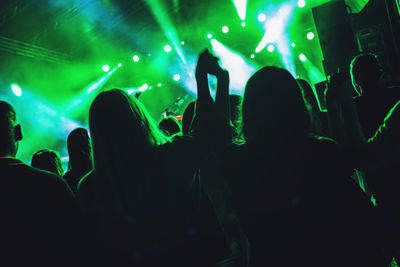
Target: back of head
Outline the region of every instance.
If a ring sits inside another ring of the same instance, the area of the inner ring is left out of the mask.
[[[51,172],[61,177],[63,176],[64,172],[64,170],[61,159],[58,153],[58,152],[48,149],[44,149],[38,151],[33,155],[31,163],[31,166],[35,167],[39,169]]]
[[[21,135],[19,138],[20,133],[17,133],[18,129],[16,129],[17,125],[16,120],[16,113],[13,107],[8,103],[4,101],[0,101],[0,156],[15,156],[18,148],[17,141],[23,137]]]
[[[166,135],[171,136],[181,133],[181,126],[178,120],[175,118],[171,116],[170,116],[166,118],[163,118],[160,122],[158,126],[160,130],[162,130]]]
[[[90,139],[87,130],[83,128],[75,128],[69,135],[67,140],[67,144],[68,152],[70,160],[70,164],[72,168],[86,168],[88,172],[91,168],[92,156]]]
[[[381,66],[377,58],[374,54],[360,54],[353,59],[350,65],[350,72],[353,85],[357,90],[361,90],[365,93],[369,93],[370,88],[375,88],[379,85],[379,80],[382,74]]]
[[[195,101],[191,101],[187,106],[183,114],[182,123],[182,133],[185,135],[189,133],[191,122],[192,122],[195,110]]]
[[[276,145],[304,138],[309,133],[310,119],[306,108],[298,85],[296,81],[288,71],[280,68],[272,67],[264,67],[255,73],[248,81],[246,87],[242,106],[243,124],[243,133],[247,143],[262,144],[274,144]]]

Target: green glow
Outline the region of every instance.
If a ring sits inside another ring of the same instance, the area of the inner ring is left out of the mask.
[[[246,22],[242,21],[241,24],[242,27],[245,27],[246,26]]]
[[[16,84],[14,83],[10,85],[11,89],[14,94],[14,95],[18,96],[18,97],[22,95],[22,91],[20,87]]]
[[[300,61],[304,62],[308,59],[306,57],[302,52],[299,56]]]
[[[210,39],[212,38],[212,34],[210,32],[208,35],[207,33],[207,38]]]
[[[164,51],[168,53],[171,52],[171,46],[169,45],[165,45],[164,47]]]
[[[180,75],[178,74],[174,74],[173,78],[175,81],[179,81],[180,79]]]
[[[259,22],[264,22],[266,19],[266,15],[264,13],[260,13],[257,18]]]
[[[157,85],[158,87],[162,87],[162,83],[158,83]]]
[[[185,45],[185,42],[183,41],[182,40],[181,45]]]
[[[291,44],[292,47],[296,47],[296,45],[294,42],[292,43]]]
[[[250,57],[253,59],[255,57],[254,53],[253,55],[252,53]]]
[[[267,51],[269,52],[273,52],[275,50],[275,46],[272,44],[271,44],[267,46]]]
[[[121,67],[122,65],[122,63],[118,63],[118,67]]]
[[[314,39],[315,36],[313,32],[309,32],[308,34],[307,32],[307,39],[310,40]]]
[[[247,2],[247,0],[232,0],[235,7],[237,11],[238,15],[241,20],[245,20],[246,16]]]
[[[102,66],[102,70],[105,72],[108,72],[110,68],[109,65],[106,64]]]
[[[223,26],[222,29],[223,34],[224,33],[228,33],[229,29],[228,26]]]
[[[306,3],[305,0],[299,0],[297,3],[298,7],[301,8],[305,7]]]
[[[138,55],[134,55],[133,57],[133,61],[136,62],[138,62],[140,59]]]

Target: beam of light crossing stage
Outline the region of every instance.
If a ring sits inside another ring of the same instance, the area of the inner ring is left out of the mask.
[[[232,0],[233,3],[235,7],[239,17],[243,22],[246,18],[247,0]]]

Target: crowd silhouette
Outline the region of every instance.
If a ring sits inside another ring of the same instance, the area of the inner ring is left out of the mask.
[[[33,155],[30,167],[16,157],[23,130],[17,119],[17,113],[9,102],[0,101],[0,170],[3,184],[1,198],[2,221],[1,236],[2,250],[0,260],[2,266],[393,266],[400,260],[400,199],[398,193],[400,186],[400,88],[379,84],[383,72],[376,57],[370,53],[356,56],[348,69],[330,74],[326,94],[326,110],[322,111],[311,85],[304,79],[296,79],[285,69],[268,66],[258,69],[247,82],[243,96],[229,94],[229,73],[220,66],[217,58],[206,50],[199,55],[196,68],[197,100],[187,105],[181,123],[173,117],[165,118],[157,124],[137,97],[132,97],[120,89],[103,90],[93,101],[88,112],[90,137],[87,129],[77,128],[68,135],[69,164],[65,174],[58,152],[44,148]],[[216,76],[217,86],[215,100],[211,97],[207,75]]]

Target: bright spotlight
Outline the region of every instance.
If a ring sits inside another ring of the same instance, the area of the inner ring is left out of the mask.
[[[252,53],[250,57],[253,59],[255,57],[254,53],[253,55]]]
[[[247,0],[232,0],[234,4],[237,11],[238,15],[241,20],[245,20],[246,18]]]
[[[164,51],[168,53],[171,52],[171,46],[169,45],[165,45],[164,47]]]
[[[305,0],[298,0],[297,4],[299,8],[301,8],[305,7],[306,3]]]
[[[260,22],[264,22],[266,19],[266,15],[264,13],[260,13],[257,18],[258,18],[259,23]]]
[[[122,63],[118,63],[118,67],[121,67],[122,65]]]
[[[307,32],[307,39],[310,40],[314,39],[315,36],[313,32],[309,32],[308,34]]]
[[[110,68],[109,65],[106,64],[102,66],[102,70],[105,72],[108,72]]]
[[[14,83],[10,85],[12,91],[16,96],[20,96],[22,95],[22,91],[20,87],[16,84]]]
[[[306,56],[302,53],[299,55],[300,62],[301,60],[303,62],[307,60]]]
[[[158,87],[162,87],[162,83],[158,83],[157,85]]]
[[[182,40],[181,45],[184,45],[186,43],[183,41]]]
[[[207,38],[210,39],[212,38],[212,34],[208,33],[210,34],[207,34]]]
[[[275,50],[275,46],[273,44],[269,44],[267,47],[267,51],[269,52],[273,52]]]
[[[175,81],[179,81],[180,79],[180,75],[178,74],[174,74],[173,78]]]
[[[291,42],[291,46],[294,47],[297,45],[293,42],[292,44]]]
[[[143,84],[141,88],[142,88],[143,91],[147,90],[149,87],[147,83]]]
[[[242,21],[241,24],[242,27],[245,27],[246,26],[246,22]]]
[[[225,33],[227,33],[229,30],[228,26],[223,26],[222,28],[222,32]]]
[[[189,73],[189,76],[192,77],[193,75],[193,73]]]
[[[134,55],[133,57],[133,61],[136,62],[138,62],[140,59],[138,55]]]

